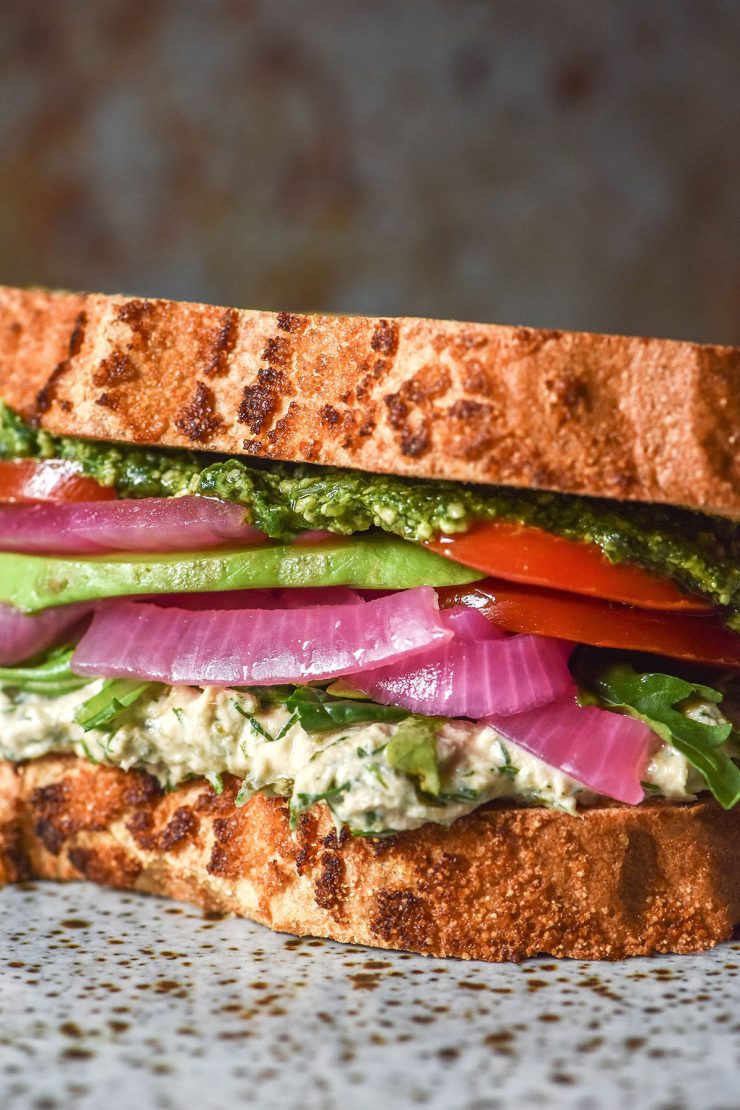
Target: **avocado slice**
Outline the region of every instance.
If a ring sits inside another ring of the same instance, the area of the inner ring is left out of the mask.
[[[481,573],[442,557],[422,546],[383,534],[323,541],[313,546],[270,544],[235,550],[158,554],[124,554],[88,557],[50,557],[0,552],[0,601],[30,614],[54,606],[115,596],[217,591],[250,588],[336,586],[343,585],[369,589],[403,589],[423,585],[440,586],[465,584],[480,578]]]

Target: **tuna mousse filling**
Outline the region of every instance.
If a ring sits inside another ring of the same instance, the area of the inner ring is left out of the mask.
[[[36,484],[76,475],[89,482],[83,496],[5,496],[0,521],[0,758],[18,762],[60,753],[154,775],[166,790],[201,776],[220,794],[225,774],[239,779],[238,807],[259,791],[288,799],[293,826],[308,808],[325,802],[337,823],[359,836],[384,836],[432,822],[446,824],[497,798],[567,811],[614,801],[635,805],[652,796],[680,804],[708,791],[726,809],[740,801],[737,675],[740,664],[740,527],[724,519],[682,510],[491,487],[481,487],[55,437],[30,426],[0,403],[0,465]],[[521,549],[546,551],[555,577],[526,578],[512,554],[511,536]],[[567,577],[571,553],[588,557],[577,583]],[[467,542],[480,533],[480,554]]]

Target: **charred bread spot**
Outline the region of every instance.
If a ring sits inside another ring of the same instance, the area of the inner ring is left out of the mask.
[[[321,871],[314,885],[314,900],[319,907],[328,911],[334,920],[339,920],[342,916],[343,906],[348,893],[345,881],[345,865],[339,855],[331,851],[325,851],[322,855],[320,861]]]
[[[305,323],[305,318],[288,312],[279,312],[277,315],[277,325],[281,330],[294,333],[302,329]]]
[[[483,417],[485,415],[490,415],[490,406],[483,403],[467,399],[461,399],[448,408],[448,415],[451,419],[465,422]]]
[[[336,409],[331,404],[325,404],[320,411],[319,416],[322,423],[327,426],[334,426],[339,422],[340,416]]]
[[[398,325],[387,320],[383,319],[379,321],[371,338],[371,346],[373,350],[387,356],[393,356],[397,352],[399,336]]]
[[[115,411],[120,407],[120,396],[116,393],[102,392],[95,401],[95,405]]]
[[[264,448],[262,442],[257,439],[245,439],[242,443],[242,447],[245,454],[252,455],[258,455],[262,454]]]
[[[115,385],[132,382],[138,380],[139,374],[128,355],[121,351],[114,351],[106,358],[102,360],[97,368],[92,374],[92,381],[95,386],[99,387]]]
[[[175,422],[177,428],[192,442],[204,442],[211,438],[222,426],[222,422],[216,411],[214,393],[204,382],[198,381],[192,401],[183,407]]]
[[[142,865],[126,853],[124,849],[110,844],[96,851],[88,848],[74,847],[68,851],[68,860],[85,879],[101,885],[108,885],[121,888],[130,888],[134,886],[142,870]]]
[[[326,848],[335,851],[348,843],[351,839],[351,835],[347,826],[343,825],[337,835],[336,829],[333,829],[325,836],[321,840],[322,845]]]
[[[425,424],[416,431],[404,430],[400,438],[400,448],[403,455],[412,458],[418,458],[425,454],[429,449],[431,445],[431,434],[428,426]]]
[[[273,429],[267,433],[267,438],[271,445],[277,445],[285,436],[289,434],[290,426],[296,416],[299,405],[295,402],[290,402],[288,409],[284,416],[277,420]]]
[[[403,388],[403,393],[412,401],[418,403],[435,400],[443,396],[450,389],[451,381],[449,372],[443,366],[433,365],[427,365],[416,372]]]
[[[366,437],[372,434],[376,426],[376,420],[371,416],[367,416],[358,429],[357,433],[358,437]]]
[[[424,902],[410,889],[381,890],[376,893],[376,912],[370,924],[371,932],[394,947],[424,952],[433,946],[434,940],[431,918]]]
[[[215,840],[210,857],[206,867],[209,874],[225,877],[236,877],[239,869],[239,858],[238,845],[233,844],[237,831],[237,820],[234,816],[230,818],[215,818],[212,826]]]
[[[197,818],[191,809],[187,807],[179,807],[174,813],[160,835],[159,844],[161,851],[168,852],[180,847],[188,840],[194,838],[197,832],[199,823]]]
[[[242,399],[238,409],[237,418],[240,423],[246,424],[254,435],[258,435],[269,421],[277,409],[278,402],[275,392],[269,384],[258,384],[244,387],[242,394]]]
[[[127,780],[123,793],[123,800],[127,805],[134,806],[149,804],[164,796],[164,792],[162,786],[154,776],[144,772],[127,773]]]
[[[534,354],[547,343],[561,339],[564,333],[556,329],[535,329],[524,327],[514,328],[511,336],[512,342],[518,349],[517,356],[529,356]]]
[[[81,311],[77,316],[70,335],[68,350],[68,358],[72,359],[78,354],[84,341],[87,318],[85,311]]]
[[[409,411],[407,403],[402,397],[401,392],[396,392],[398,393],[386,395],[384,399],[388,414],[389,423],[394,430],[400,430],[404,428]]]
[[[315,858],[318,846],[317,837],[317,831],[318,823],[314,814],[304,813],[299,817],[298,824],[295,834],[299,845],[295,858],[295,868],[298,875],[303,875],[315,862]]]
[[[79,832],[103,832],[110,823],[120,817],[124,807],[123,795],[127,776],[118,769],[99,766],[75,765],[75,760],[69,760],[66,764],[70,768],[60,780],[35,789],[29,797],[29,810],[35,832],[51,853],[58,854],[65,842]]]
[[[32,866],[26,850],[21,824],[15,822],[9,825],[5,825],[0,831],[0,838],[2,842],[2,863],[5,874],[3,880],[11,882],[22,882],[31,878],[33,873]]]
[[[549,402],[556,411],[556,420],[559,426],[566,423],[581,409],[587,411],[591,410],[592,404],[590,390],[587,382],[577,375],[564,375],[556,379],[546,379],[544,383],[548,396]]]
[[[148,348],[151,335],[151,326],[154,307],[152,302],[145,300],[130,300],[119,307],[116,316],[116,320],[129,326],[132,333],[132,339],[131,346],[143,350]]]
[[[136,299],[132,299],[120,306],[116,315],[116,319],[133,327],[137,327],[151,314],[153,307],[152,303],[148,300]]]
[[[451,454],[472,461],[479,459],[489,451],[496,438],[496,428],[495,411],[490,404],[469,399],[461,399],[450,406],[447,412],[450,441],[448,448]]]
[[[399,835],[393,835],[374,838],[373,837],[367,838],[364,842],[367,849],[374,857],[381,857],[389,851],[396,848],[399,842]]]
[[[274,366],[263,366],[258,374],[255,385],[245,385],[242,392],[242,401],[236,413],[236,417],[240,424],[245,424],[254,435],[259,435],[275,414],[280,403],[280,395],[291,392],[291,384],[283,372]]]
[[[56,365],[49,376],[46,383],[36,395],[35,402],[35,420],[49,411],[56,397],[56,391],[60,380],[69,369],[70,365],[69,360],[64,360]]]
[[[476,331],[463,331],[459,336],[457,340],[458,344],[465,350],[469,350],[474,349],[478,350],[488,345],[488,337]]]
[[[208,376],[215,376],[221,374],[227,367],[229,356],[233,350],[237,336],[238,314],[235,309],[225,309],[220,324],[212,341],[205,349],[203,355],[204,360],[203,375]]]
[[[264,350],[261,357],[272,366],[284,367],[291,361],[291,348],[289,340],[283,336],[277,336],[268,339]]]
[[[146,851],[154,851],[157,846],[157,837],[154,831],[154,818],[152,812],[148,810],[143,810],[134,814],[126,823],[126,828],[139,848]]]
[[[489,396],[492,392],[492,385],[485,368],[481,362],[477,359],[470,359],[465,365],[463,369],[462,388],[468,393],[473,393],[484,396]]]

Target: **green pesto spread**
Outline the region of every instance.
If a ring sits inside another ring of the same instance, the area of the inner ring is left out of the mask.
[[[54,436],[29,426],[0,402],[0,458],[61,458],[78,462],[84,473],[127,497],[174,496],[190,492],[218,497],[244,505],[251,523],[274,539],[288,540],[304,529],[324,529],[345,535],[376,528],[419,543],[437,535],[466,531],[474,522],[504,519],[525,523],[571,539],[596,543],[611,562],[636,564],[676,582],[687,591],[726,609],[727,625],[740,632],[740,524],[722,518],[671,507],[611,501],[509,487],[483,487],[450,482],[382,475],[313,465],[239,459],[205,453],[141,447]]]

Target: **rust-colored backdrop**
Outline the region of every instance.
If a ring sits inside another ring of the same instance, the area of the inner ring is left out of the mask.
[[[0,7],[0,281],[200,299],[258,307],[436,315],[541,325],[655,333],[726,342],[740,342],[740,8],[734,0],[625,0],[618,4],[561,0],[256,0],[31,2]]]

